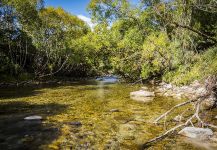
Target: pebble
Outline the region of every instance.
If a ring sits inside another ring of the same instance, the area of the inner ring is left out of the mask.
[[[24,120],[41,120],[43,118],[40,116],[34,115],[36,116],[29,116],[24,118]]]
[[[118,109],[111,109],[110,112],[120,112],[120,110]]]

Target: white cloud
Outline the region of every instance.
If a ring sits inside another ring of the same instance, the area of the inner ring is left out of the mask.
[[[96,24],[94,24],[91,20],[91,18],[89,18],[83,15],[77,15],[78,19],[79,18],[88,24],[92,30],[93,30],[93,29]]]

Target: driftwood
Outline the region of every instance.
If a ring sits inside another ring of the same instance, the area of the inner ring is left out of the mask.
[[[185,102],[178,104],[173,107],[165,113],[160,116],[156,119],[155,120],[153,123],[157,124],[161,119],[165,117],[169,114],[174,110],[177,108],[182,107],[180,106],[184,106],[190,103],[197,101],[197,99],[191,99],[193,100],[189,100]]]
[[[206,94],[202,96],[194,99],[189,100],[185,102],[181,103],[177,105],[176,105],[160,116],[156,119],[155,119],[153,123],[157,124],[161,119],[165,118],[176,109],[180,107],[184,106],[191,103],[194,103],[194,111],[195,111],[193,115],[189,116],[184,123],[181,123],[174,127],[170,129],[158,136],[152,139],[151,139],[144,144],[143,143],[143,147],[144,149],[148,147],[153,143],[158,142],[160,140],[161,140],[166,137],[170,134],[179,129],[189,125],[194,126],[193,120],[195,122],[193,119],[196,119],[196,123],[197,121],[203,127],[208,127],[217,129],[217,126],[210,124],[206,123],[201,119],[199,115],[200,111],[201,102],[205,100],[209,94]],[[186,112],[186,110],[182,113],[182,114]],[[165,121],[167,120],[164,120],[164,124],[165,126]]]
[[[185,124],[182,124],[178,125],[170,129],[164,133],[150,140],[143,145],[143,149],[144,148],[148,147],[148,145],[153,143],[154,142],[158,141],[164,138],[169,134],[184,126],[185,126]]]

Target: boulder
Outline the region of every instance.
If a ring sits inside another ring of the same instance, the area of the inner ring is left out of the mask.
[[[154,92],[147,91],[141,90],[139,91],[131,92],[130,95],[131,99],[138,101],[144,102],[148,102],[153,100],[155,95]]]
[[[180,131],[179,134],[187,137],[201,140],[205,139],[209,139],[213,134],[213,131],[211,129],[207,128],[202,128],[190,127],[186,127]]]
[[[30,120],[28,121],[33,120],[41,120],[43,118],[40,116],[35,115],[33,116],[29,116],[24,118],[24,120]]]

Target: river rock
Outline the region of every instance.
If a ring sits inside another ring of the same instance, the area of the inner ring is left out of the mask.
[[[82,126],[82,123],[78,121],[76,121],[68,123],[73,126],[80,127],[78,126]]]
[[[131,100],[132,99],[138,101],[144,102],[148,102],[153,100],[155,95],[154,92],[147,91],[141,90],[133,92],[130,93]]]
[[[30,120],[28,121],[35,120],[41,120],[43,118],[40,116],[35,115],[33,116],[29,116],[24,118],[24,120]]]
[[[120,110],[118,109],[111,109],[110,112],[120,112]]]
[[[190,138],[199,139],[209,139],[211,135],[212,136],[213,135],[213,131],[211,129],[207,128],[202,128],[190,127],[186,127],[180,131],[179,134]]]
[[[201,109],[206,110],[211,109],[215,104],[216,100],[217,99],[213,97],[209,97],[209,98],[202,101],[201,104]]]

